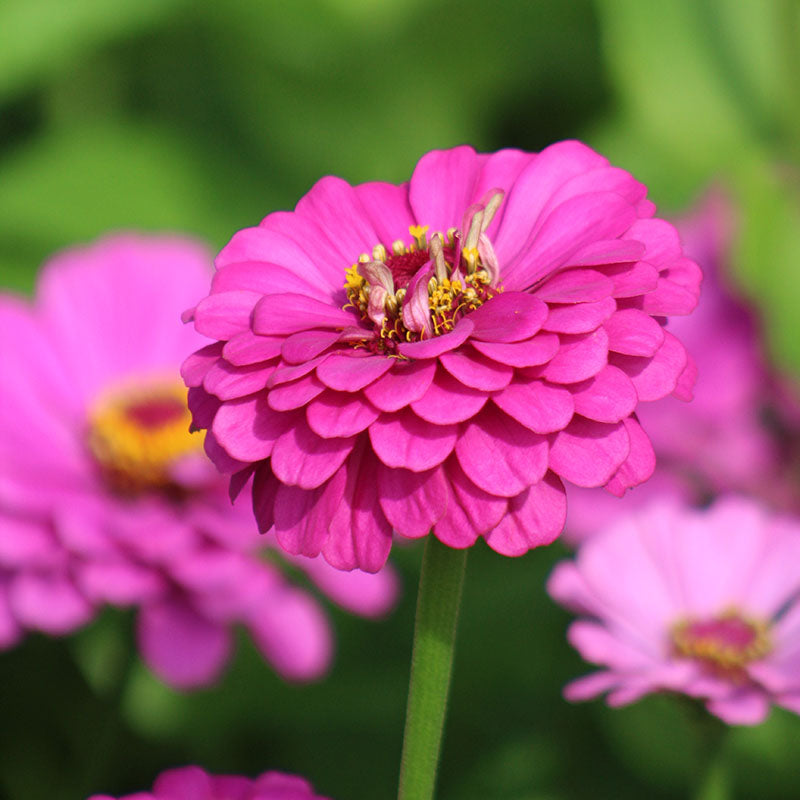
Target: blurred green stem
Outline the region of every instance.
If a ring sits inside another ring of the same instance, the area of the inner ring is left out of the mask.
[[[700,731],[703,744],[702,751],[702,773],[695,796],[696,800],[728,800],[731,796],[731,783],[725,755],[725,742],[727,738],[728,726],[714,718],[705,718],[700,723]]]
[[[442,544],[431,532],[426,542],[418,594],[409,690],[398,796],[399,800],[429,800],[433,798],[451,674],[456,630],[466,564],[466,550],[457,550]]]

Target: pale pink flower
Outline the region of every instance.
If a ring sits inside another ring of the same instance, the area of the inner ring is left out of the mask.
[[[203,453],[201,437],[188,433],[190,418],[178,370],[182,359],[200,344],[198,335],[179,323],[180,309],[207,284],[210,270],[205,249],[185,239],[112,236],[84,249],[70,250],[54,258],[41,274],[35,304],[5,294],[0,300],[0,648],[13,645],[27,628],[55,635],[68,633],[88,622],[103,604],[138,607],[138,645],[149,666],[169,684],[185,688],[213,682],[223,669],[233,647],[232,624],[244,625],[265,657],[288,679],[305,680],[319,677],[331,661],[331,630],[321,607],[310,593],[286,582],[278,567],[261,556],[270,539],[258,536],[249,508],[232,508],[224,481]],[[322,562],[303,559],[303,569],[336,601],[359,614],[376,615],[388,610],[396,593],[395,576],[345,575]]]
[[[585,659],[604,668],[569,684],[564,693],[569,700],[583,700],[608,692],[608,705],[623,706],[653,692],[668,691],[683,693],[703,701],[710,712],[731,724],[756,724],[765,718],[772,703],[800,713],[800,523],[792,518],[771,515],[753,501],[729,496],[705,511],[691,510],[674,503],[657,503],[624,517],[582,544],[575,560],[559,563],[548,581],[548,591],[554,599],[582,616],[569,627],[568,639]]]
[[[683,257],[675,228],[656,218],[644,186],[584,145],[567,140],[535,154],[508,149],[484,156],[465,146],[425,155],[407,184],[368,183],[353,187],[337,177],[322,178],[291,212],[270,213],[259,226],[238,232],[220,254],[210,295],[187,314],[199,332],[216,340],[183,364],[196,426],[208,429],[205,447],[221,471],[231,473],[234,492],[253,474],[253,505],[261,530],[274,528],[279,543],[289,552],[323,557],[341,569],[379,570],[389,554],[393,530],[410,539],[432,532],[448,546],[470,547],[480,535],[500,554],[519,555],[556,537],[563,527],[566,503],[562,478],[581,486],[605,486],[617,495],[646,479],[653,470],[653,449],[634,415],[639,403],[672,394],[688,399],[694,370],[681,343],[664,328],[665,317],[693,310],[701,277],[697,265]]]
[[[254,779],[236,775],[211,775],[199,767],[191,766],[164,771],[158,776],[151,792],[140,792],[123,796],[118,800],[330,800],[315,793],[310,783],[303,778],[274,771],[266,772]],[[109,795],[94,795],[88,800],[115,800]]]
[[[621,501],[597,491],[570,487],[567,537],[575,542],[597,531],[617,515],[647,504],[659,493],[700,503],[719,491],[752,494],[783,510],[800,510],[798,499],[800,404],[796,388],[768,362],[762,328],[755,308],[741,295],[731,271],[730,247],[735,227],[735,215],[729,200],[718,190],[709,194],[691,214],[676,223],[688,255],[703,266],[704,278],[699,307],[688,317],[676,318],[670,328],[690,350],[699,370],[692,403],[686,404],[669,397],[641,407],[636,413],[654,445],[657,461],[654,478]]]

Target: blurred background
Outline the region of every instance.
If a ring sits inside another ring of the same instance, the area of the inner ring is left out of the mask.
[[[291,208],[318,177],[332,172],[351,181],[405,181],[422,152],[467,142],[484,151],[512,146],[534,151],[557,139],[579,137],[646,183],[661,215],[681,215],[714,184],[728,192],[738,216],[731,268],[764,315],[770,352],[784,370],[800,370],[797,312],[800,290],[800,9],[794,0],[571,0],[512,0],[492,5],[473,0],[297,0],[290,2],[165,0],[1,0],[0,5],[0,286],[30,293],[40,264],[55,250],[118,229],[186,232],[219,249],[235,231],[280,208]],[[339,652],[331,675],[317,686],[283,685],[242,636],[234,665],[214,689],[182,695],[163,686],[136,661],[128,668],[132,620],[126,613],[109,611],[74,638],[60,641],[34,636],[0,658],[0,788],[6,798],[82,798],[98,790],[120,793],[149,787],[158,770],[196,762],[215,772],[297,771],[333,798],[390,798],[394,794],[402,733],[416,580],[422,550],[409,546],[395,557],[406,588],[399,609],[385,622],[365,622],[334,610]],[[563,638],[569,616],[546,598],[543,578],[566,549],[558,545],[510,561],[476,546],[470,556],[440,786],[443,799],[684,798],[700,767],[698,741],[683,708],[662,696],[613,712],[598,702],[573,707],[561,699],[562,684],[587,670]],[[800,785],[800,719],[775,710],[763,727],[734,730],[730,743],[740,797],[791,797]]]

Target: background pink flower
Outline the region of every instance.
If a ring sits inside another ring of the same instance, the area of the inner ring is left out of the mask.
[[[331,634],[323,610],[310,593],[287,582],[276,565],[261,558],[267,540],[258,536],[248,508],[232,508],[223,481],[203,453],[200,438],[188,433],[190,418],[177,366],[198,344],[197,334],[179,323],[179,311],[208,284],[208,260],[204,248],[183,239],[120,235],[56,256],[42,272],[34,305],[8,295],[0,297],[0,567],[0,646],[12,646],[27,628],[55,635],[67,633],[88,622],[102,604],[139,607],[138,634],[141,655],[158,675],[176,687],[194,687],[216,679],[233,649],[232,623],[244,625],[263,654],[286,679],[307,680],[320,676],[331,660]],[[304,560],[306,574],[341,605],[359,614],[378,615],[388,610],[397,594],[395,575],[342,574],[322,563]]]
[[[303,778],[274,771],[266,772],[254,779],[236,775],[211,775],[195,765],[168,770],[160,774],[154,784],[152,792],[139,792],[119,798],[119,800],[329,800],[315,793],[312,786]],[[94,795],[88,800],[115,800],[110,795]]]
[[[686,404],[667,398],[640,408],[637,413],[652,442],[657,456],[656,474],[648,483],[626,497],[624,503],[597,491],[570,487],[567,537],[575,542],[597,531],[617,515],[647,504],[660,492],[702,503],[710,494],[731,491],[755,495],[777,508],[799,510],[796,486],[800,475],[797,432],[800,428],[800,400],[795,386],[775,370],[766,356],[764,335],[755,308],[740,294],[731,271],[730,248],[735,226],[735,213],[721,190],[710,193],[691,214],[677,224],[687,254],[703,266],[704,278],[700,303],[692,316],[676,319],[670,327],[692,353],[699,370],[692,403]]]
[[[581,545],[575,561],[560,562],[547,582],[551,597],[583,617],[569,626],[568,639],[584,658],[605,668],[569,684],[564,693],[569,700],[585,700],[606,692],[609,706],[626,705],[653,691],[677,691],[705,701],[708,710],[730,724],[756,724],[766,717],[771,702],[800,713],[800,524],[792,518],[772,516],[753,501],[730,496],[703,511],[685,509],[676,504],[657,503],[625,517]]]
[[[253,504],[261,530],[272,529],[286,551],[324,557],[338,568],[378,570],[387,559],[393,530],[410,539],[432,532],[450,547],[470,547],[480,535],[498,552],[514,556],[551,541],[563,528],[566,506],[562,478],[579,486],[604,486],[617,495],[648,478],[653,468],[653,450],[635,415],[638,404],[672,394],[689,399],[694,370],[681,343],[664,328],[665,317],[693,310],[701,277],[698,267],[683,256],[675,229],[654,217],[644,186],[584,145],[567,140],[534,154],[510,149],[483,156],[466,147],[431,152],[420,160],[408,185],[370,183],[353,187],[333,176],[320,180],[292,212],[271,213],[259,226],[238,232],[220,254],[210,295],[187,314],[199,332],[216,340],[186,361],[183,371],[197,428],[207,428],[206,450],[221,470],[231,474],[234,493],[253,474]]]

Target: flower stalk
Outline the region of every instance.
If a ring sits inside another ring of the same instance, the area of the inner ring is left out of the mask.
[[[456,630],[466,564],[466,551],[447,547],[432,534],[427,537],[419,586],[405,730],[401,763],[398,800],[429,800],[433,798],[451,676]]]

